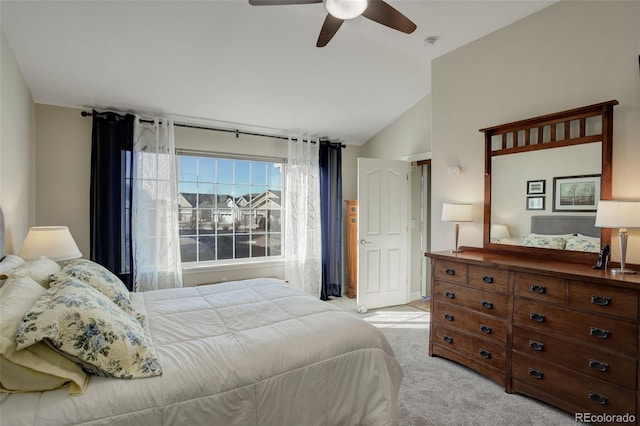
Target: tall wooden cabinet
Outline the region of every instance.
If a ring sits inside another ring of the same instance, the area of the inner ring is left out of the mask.
[[[345,227],[346,239],[346,250],[348,295],[349,299],[355,297],[357,292],[357,268],[358,232],[357,228],[358,210],[358,204],[357,200],[345,200],[346,208],[346,223]]]
[[[603,270],[593,270],[590,266],[471,251],[456,254],[444,253],[428,253],[432,263],[432,279],[431,320],[429,354],[450,359],[469,367],[504,386],[507,392],[517,392],[542,400],[571,413],[585,413],[615,415],[631,414],[637,418],[639,403],[639,332],[640,275],[613,275]]]

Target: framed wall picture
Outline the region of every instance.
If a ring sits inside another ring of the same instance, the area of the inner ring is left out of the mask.
[[[527,210],[544,210],[545,208],[545,197],[543,196],[534,196],[530,197],[527,197],[526,211]]]
[[[601,179],[601,175],[596,175],[571,176],[561,177],[555,177],[553,180],[553,206],[552,210],[555,212],[596,212],[597,203],[600,198]]]
[[[545,194],[545,185],[546,181],[544,180],[534,180],[530,181],[527,181],[527,195],[541,194]]]

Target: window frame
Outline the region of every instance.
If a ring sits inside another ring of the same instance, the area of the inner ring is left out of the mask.
[[[186,149],[176,149],[176,165],[178,180],[176,189],[180,196],[179,186],[182,181],[179,180],[179,162],[181,157],[188,156],[196,158],[207,158],[240,161],[260,162],[266,165],[275,163],[280,165],[281,169],[280,204],[280,250],[280,255],[235,258],[236,253],[235,248],[237,235],[249,235],[253,233],[238,233],[234,224],[233,231],[227,235],[233,236],[233,257],[228,259],[199,260],[199,249],[197,253],[196,260],[182,261],[183,270],[196,272],[206,269],[222,268],[227,269],[242,269],[276,266],[284,263],[285,227],[285,207],[284,199],[287,169],[287,159],[283,157],[278,157],[238,154]],[[236,183],[234,178],[231,184],[234,189],[238,186],[253,186],[252,182],[246,183]],[[265,183],[265,193],[272,189]],[[191,211],[200,212],[200,208],[194,207]],[[196,235],[200,237],[199,228],[196,228]],[[268,235],[273,233],[266,230],[263,234]],[[218,234],[216,231],[213,235],[217,238]],[[221,182],[213,182],[215,186]],[[253,212],[254,209],[245,209]],[[194,183],[198,185],[197,179]],[[216,247],[216,258],[218,253]],[[218,209],[217,205],[214,210]]]

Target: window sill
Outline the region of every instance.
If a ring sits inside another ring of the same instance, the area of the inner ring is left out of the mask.
[[[207,263],[186,263],[182,265],[182,272],[186,275],[207,272],[217,272],[239,270],[256,269],[274,267],[283,267],[285,262],[283,258],[277,258],[279,259],[243,261]]]

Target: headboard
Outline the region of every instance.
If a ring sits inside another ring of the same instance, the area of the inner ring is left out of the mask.
[[[5,231],[4,216],[2,211],[2,207],[0,205],[0,261],[4,258],[6,254],[5,235]]]
[[[581,234],[594,237],[600,237],[600,228],[595,227],[595,216],[577,216],[555,215],[548,215],[544,216],[531,216],[531,233],[554,235],[563,234]]]

